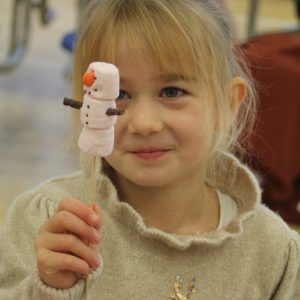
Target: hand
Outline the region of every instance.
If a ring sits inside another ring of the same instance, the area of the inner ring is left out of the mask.
[[[99,231],[101,224],[99,213],[99,206],[96,204],[91,208],[77,200],[72,198],[65,198],[60,204],[56,213],[45,223],[40,227],[35,246],[38,271],[41,278],[46,284],[53,288],[64,289],[74,286],[78,280],[83,275],[87,275],[93,270],[99,267],[100,263],[97,249],[100,241]]]

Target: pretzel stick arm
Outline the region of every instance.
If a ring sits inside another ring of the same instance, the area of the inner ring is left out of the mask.
[[[82,106],[83,105],[82,102],[75,100],[74,100],[70,98],[65,97],[63,103],[64,105],[69,106],[76,109],[80,109]]]
[[[65,97],[63,103],[64,105],[69,106],[76,109],[80,109],[82,107],[83,103],[79,101],[69,98]],[[123,115],[125,111],[124,109],[116,108],[108,108],[106,112],[107,117],[108,116],[112,116],[116,115],[118,116]]]
[[[106,112],[107,117],[108,116],[112,116],[116,115],[118,116],[123,115],[125,111],[124,109],[116,108],[108,108]]]

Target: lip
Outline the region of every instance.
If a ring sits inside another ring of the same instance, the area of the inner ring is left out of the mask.
[[[134,155],[138,158],[142,160],[156,160],[162,157],[168,152],[169,152],[169,149],[162,149],[150,148],[148,149],[141,149],[130,151],[130,153]]]

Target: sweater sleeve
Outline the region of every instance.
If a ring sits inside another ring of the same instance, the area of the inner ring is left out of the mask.
[[[34,245],[38,229],[56,210],[56,203],[41,194],[32,192],[29,192],[22,195],[15,200],[10,209],[0,236],[0,299],[6,300],[11,299],[25,300],[32,299],[41,299],[46,300],[50,299],[65,300],[71,300],[81,299],[84,291],[85,282],[81,278],[75,286],[69,289],[61,290],[55,289],[48,286],[39,278],[37,270]]]
[[[272,299],[277,300],[282,300],[284,299],[289,300],[300,299],[300,236],[295,232],[295,238],[291,240],[289,245],[288,258],[285,270],[278,289]]]

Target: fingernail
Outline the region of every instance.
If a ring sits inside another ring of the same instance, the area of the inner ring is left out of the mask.
[[[94,261],[93,265],[94,269],[97,269],[100,265],[100,259],[98,258],[97,257]]]
[[[90,214],[88,218],[90,222],[95,223],[97,222],[99,217],[95,214],[93,213],[91,214]]]
[[[93,233],[92,234],[93,241],[97,242],[97,244],[100,240],[100,235],[98,231],[96,229],[92,228]]]

